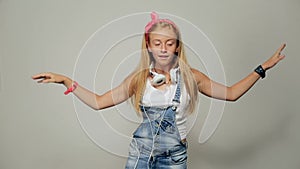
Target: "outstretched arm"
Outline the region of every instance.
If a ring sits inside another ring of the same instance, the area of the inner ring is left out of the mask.
[[[76,88],[73,92],[80,100],[92,108],[96,110],[98,110],[113,106],[118,104],[128,99],[132,94],[133,93],[129,93],[130,89],[130,83],[132,76],[131,74],[130,76],[125,79],[119,86],[111,90],[110,90],[102,95],[99,95],[79,85]],[[32,79],[37,80],[38,80],[38,83],[55,83],[62,84],[67,88],[69,89],[72,85],[73,84],[73,80],[63,75],[52,73],[41,73],[36,75],[32,76]]]
[[[238,99],[250,89],[257,81],[260,77],[261,76],[257,73],[253,71],[247,76],[246,77],[235,84],[229,87],[225,86],[222,84],[215,82],[202,73],[196,70],[193,70],[198,87],[199,91],[204,94],[210,97],[220,99],[222,100],[235,101]],[[287,44],[283,44],[274,54],[274,55],[261,65],[264,70],[266,71],[274,66],[280,61],[285,58],[285,57],[286,56],[281,54],[286,45]]]

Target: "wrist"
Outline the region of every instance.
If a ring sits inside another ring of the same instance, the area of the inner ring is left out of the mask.
[[[265,71],[269,69],[269,65],[268,67],[266,63],[264,63],[260,65],[262,66],[262,67]]]
[[[66,95],[74,91],[74,89],[75,91],[78,86],[78,83],[76,81],[72,81],[72,83],[71,87],[70,87],[63,93]]]
[[[266,72],[262,65],[260,65],[253,71],[256,72],[262,79],[266,76]]]
[[[66,88],[70,88],[72,86],[73,80],[67,77],[66,76],[63,80],[63,84],[64,84]]]

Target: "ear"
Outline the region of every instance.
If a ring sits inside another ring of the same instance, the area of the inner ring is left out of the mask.
[[[180,48],[178,47],[177,47],[174,54],[177,56],[179,55]]]

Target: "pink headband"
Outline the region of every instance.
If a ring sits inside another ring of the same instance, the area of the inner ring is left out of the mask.
[[[177,27],[174,22],[170,21],[172,20],[164,19],[159,19],[159,17],[157,13],[156,12],[152,12],[151,15],[151,19],[152,19],[145,27],[145,32],[146,34],[150,32],[149,31],[152,27],[153,25],[159,22],[164,22],[170,24],[175,28],[177,29]]]

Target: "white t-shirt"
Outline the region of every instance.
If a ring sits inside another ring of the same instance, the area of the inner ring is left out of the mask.
[[[142,100],[142,104],[146,106],[166,107],[169,106],[173,105],[172,101],[175,95],[176,90],[178,83],[173,83],[165,88],[166,89],[162,90],[156,88],[151,85],[150,79],[147,80],[145,91]],[[176,111],[176,123],[181,139],[182,139],[186,138],[187,132],[186,122],[187,120],[187,116],[188,100],[190,99],[186,91],[186,89],[184,83],[181,83],[184,85],[179,89],[181,90],[180,103]]]

